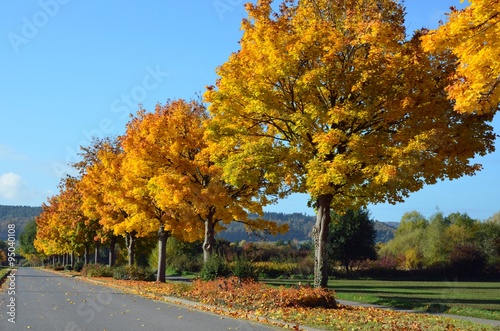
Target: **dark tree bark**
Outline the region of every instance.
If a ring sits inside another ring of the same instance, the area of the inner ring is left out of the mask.
[[[117,238],[113,235],[114,236],[111,236],[109,244],[109,261],[108,263],[109,267],[115,266],[114,265],[116,261],[115,247],[116,247]]]
[[[328,280],[327,257],[327,244],[329,225],[331,220],[330,211],[330,207],[333,196],[331,195],[320,195],[317,200],[317,213],[316,222],[313,228],[313,234],[315,254],[314,277],[314,287],[326,288]]]
[[[100,243],[99,241],[95,241],[94,248],[94,264],[100,263],[99,262],[99,257]]]
[[[87,265],[89,262],[89,248],[88,244],[85,244],[84,247],[84,265]]]
[[[166,274],[166,247],[167,241],[170,235],[170,232],[164,230],[163,224],[158,231],[158,259],[157,278],[157,282],[165,282]]]
[[[136,235],[135,231],[130,233],[126,233],[125,242],[126,240],[126,245],[128,256],[128,265],[130,266],[134,265],[135,261],[135,249],[136,239]]]
[[[215,226],[214,222],[210,219],[206,219],[208,220],[205,220],[205,231],[203,247],[203,253],[204,263],[206,263],[212,255],[213,254],[213,250],[215,243]]]

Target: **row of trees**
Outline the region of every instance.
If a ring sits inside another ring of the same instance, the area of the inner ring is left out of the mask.
[[[237,187],[226,182],[222,176],[222,168],[211,161],[207,143],[203,136],[208,115],[204,106],[196,101],[186,102],[181,100],[169,102],[163,106],[158,105],[155,112],[148,113],[142,108],[127,125],[126,134],[116,139],[95,140],[92,145],[82,148],[82,161],[74,165],[81,173],[79,178],[68,177],[62,183],[59,195],[52,197],[37,220],[38,230],[35,246],[48,255],[83,251],[86,260],[91,244],[98,251],[100,244],[109,244],[110,265],[114,265],[114,254],[117,236],[124,236],[128,254],[128,264],[133,265],[136,240],[157,234],[159,248],[157,281],[165,281],[165,252],[167,239],[172,236],[184,241],[191,242],[203,238],[204,258],[206,262],[213,251],[216,232],[222,228],[224,223],[238,221],[254,229],[275,233],[286,231],[286,225],[280,226],[260,218],[249,218],[249,213],[262,214],[262,206],[267,198],[260,192],[264,178]]]
[[[110,141],[86,152],[81,179],[70,179],[63,183],[61,195],[49,203],[39,221],[41,228],[37,246],[50,253],[54,234],[64,239],[57,250],[65,250],[92,237],[112,241],[113,236],[124,235],[131,253],[136,238],[158,231],[161,257],[166,237],[177,236],[189,241],[204,235],[204,251],[207,257],[211,252],[213,234],[222,223],[237,220],[248,222],[247,211],[257,212],[274,197],[282,197],[291,192],[308,193],[317,212],[317,221],[313,228],[315,255],[315,286],[327,286],[327,243],[331,209],[339,213],[371,203],[398,202],[425,185],[476,173],[482,167],[469,161],[476,156],[493,152],[495,136],[490,123],[499,106],[498,67],[494,62],[476,61],[475,55],[484,50],[490,59],[498,58],[498,3],[492,0],[477,0],[464,11],[453,11],[449,24],[435,31],[418,30],[408,41],[404,23],[404,7],[396,0],[366,1],[284,0],[276,11],[271,0],[246,5],[248,17],[243,20],[240,47],[217,71],[219,78],[214,86],[209,86],[204,96],[208,111],[198,102],[172,101],[148,114],[142,109],[127,127],[127,133],[117,143]],[[449,31],[475,44],[465,51],[446,37]],[[276,232],[280,230],[261,220],[251,224]],[[473,90],[474,97],[459,98],[456,93]],[[63,222],[62,231],[49,224]],[[468,24],[456,24],[457,20],[469,20]],[[480,71],[466,69],[481,65]]]
[[[428,219],[418,212],[414,211],[404,215],[398,228],[395,233],[394,239],[383,245],[380,250],[380,258],[390,257],[396,260],[399,268],[408,270],[452,268],[459,273],[469,275],[479,275],[488,270],[495,272],[500,272],[500,212],[483,222],[473,219],[466,214],[453,213],[446,216],[439,211]]]

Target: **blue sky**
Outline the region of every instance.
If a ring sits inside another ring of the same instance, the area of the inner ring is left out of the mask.
[[[140,102],[147,109],[152,109],[156,103],[177,98],[191,98],[216,80],[215,68],[226,61],[231,52],[236,51],[241,34],[238,27],[245,14],[242,0],[211,0],[186,2],[153,0],[135,1],[58,0],[18,1],[0,1],[0,204],[13,205],[39,205],[58,192],[57,186],[62,175],[68,172],[67,163],[75,160],[80,145],[86,145],[90,137],[123,134],[129,113],[135,113]],[[418,210],[428,217],[439,209],[446,214],[458,211],[483,220],[499,211],[500,171],[499,152],[477,161],[484,165],[484,170],[475,176],[429,186],[414,194],[404,203],[392,206],[384,204],[369,207],[374,218],[383,221],[398,221],[406,211]],[[406,0],[408,31],[422,27],[435,28],[451,5],[460,6],[460,0]],[[308,196],[296,195],[266,209],[272,211],[314,213],[306,205]],[[500,128],[498,117],[493,126]]]

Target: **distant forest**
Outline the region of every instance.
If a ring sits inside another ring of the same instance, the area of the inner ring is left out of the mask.
[[[18,238],[27,223],[35,219],[42,211],[42,207],[16,206],[10,206],[0,205],[0,240],[7,240],[8,226],[10,224],[16,224],[16,234]]]
[[[274,236],[255,233],[247,233],[243,224],[234,222],[224,226],[228,229],[219,232],[218,237],[233,242],[238,242],[242,240],[253,241],[259,241],[263,240],[274,241],[288,241],[292,240],[303,241],[308,241],[312,240],[311,233],[316,217],[298,213],[289,214],[272,212],[264,213],[264,219],[274,221],[279,224],[288,223],[289,227],[289,231],[285,234]],[[386,223],[374,221],[374,225],[376,232],[376,242],[384,243],[390,240],[394,237],[394,231],[396,230],[398,223]]]
[[[296,213],[288,214],[282,213],[271,212],[263,214],[265,219],[274,221],[280,224],[289,223],[289,231],[285,234],[274,236],[263,234],[247,233],[242,223],[233,222],[226,226],[227,229],[219,233],[217,237],[233,242],[238,242],[242,240],[253,241],[260,241],[264,240],[271,241],[288,241],[292,240],[303,241],[307,241],[312,240],[311,235],[311,231],[315,221],[315,216],[306,215],[301,213]],[[7,235],[8,225],[13,223],[16,224],[16,233],[18,237],[27,223],[35,219],[42,211],[41,207],[17,206],[10,206],[0,205],[0,240],[7,240]],[[386,242],[392,239],[398,223],[384,223],[375,221],[376,237],[376,242]]]

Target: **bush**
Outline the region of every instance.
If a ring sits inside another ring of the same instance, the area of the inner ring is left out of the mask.
[[[113,269],[112,276],[114,279],[123,280],[142,280],[149,281],[155,279],[155,274],[148,268],[137,266],[136,265],[130,266],[125,266],[116,267]]]
[[[65,265],[64,268],[65,271],[71,271],[73,269],[71,265],[69,264],[67,265]]]
[[[200,277],[204,280],[213,280],[222,277],[228,277],[230,274],[230,269],[226,260],[222,257],[218,255],[212,255],[208,260],[203,266],[200,273]]]
[[[51,266],[52,269],[56,271],[62,271],[64,270],[64,266],[58,263],[56,264]]]
[[[454,275],[452,276],[459,277],[470,278],[479,276],[483,274],[486,267],[486,257],[482,251],[473,245],[469,244],[464,245],[456,246],[450,254],[450,270]]]
[[[113,273],[112,269],[108,266],[100,264],[87,264],[82,268],[81,273],[82,271],[82,276],[89,277],[110,277],[114,274]]]
[[[239,257],[235,262],[232,268],[232,272],[233,276],[243,279],[249,279],[256,280],[257,276],[254,268],[251,262],[244,258]]]
[[[73,269],[78,272],[81,272],[84,265],[83,262],[84,261],[78,260],[74,262]]]
[[[294,274],[298,267],[298,263],[280,262],[255,262],[253,265],[259,277],[264,278],[276,278],[280,277],[283,278],[287,278]]]

